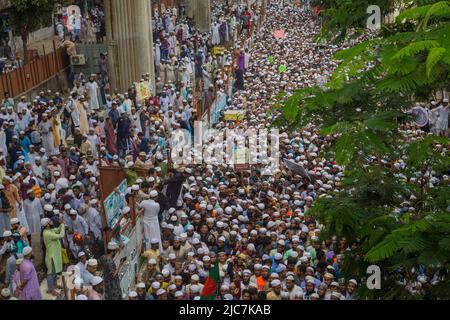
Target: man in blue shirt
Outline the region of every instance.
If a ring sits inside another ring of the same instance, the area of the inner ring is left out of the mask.
[[[26,136],[24,131],[21,131],[19,134],[19,145],[21,146],[24,153],[26,156],[29,152],[30,146],[32,144],[31,141],[28,136]]]
[[[118,105],[116,101],[113,101],[112,103],[112,107],[108,114],[109,118],[111,118],[114,128],[117,128],[117,124],[120,118],[120,114],[118,110]]]

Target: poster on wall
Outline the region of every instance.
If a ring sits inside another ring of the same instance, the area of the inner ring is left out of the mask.
[[[108,225],[108,227],[112,229],[118,221],[120,214],[121,210],[126,206],[125,198],[120,194],[124,194],[127,188],[127,180],[125,179],[119,184],[118,188],[119,194],[116,192],[111,193],[105,200],[104,203],[105,212]]]
[[[116,266],[119,266],[122,259],[125,259],[125,262],[120,270],[119,275],[119,280],[122,293],[123,296],[126,297],[130,287],[132,287],[135,283],[136,275],[139,269],[139,256],[141,251],[142,241],[142,235],[139,233],[144,231],[142,227],[141,229],[142,221],[138,220],[135,227],[130,232],[126,237],[130,240],[127,244],[114,259]]]

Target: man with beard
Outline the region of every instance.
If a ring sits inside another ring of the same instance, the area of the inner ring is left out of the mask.
[[[69,245],[70,249],[75,257],[78,255],[79,248],[78,244],[74,240],[74,235],[77,234],[84,238],[88,234],[89,228],[84,218],[79,215],[77,211],[73,210],[69,210],[69,218],[63,220],[67,223],[68,235]]]
[[[98,201],[99,200],[95,199],[90,200],[89,205],[87,212],[87,221],[89,228],[89,232],[92,236],[94,240],[99,251],[101,251],[102,246],[103,232],[102,234],[103,229],[103,225],[101,216],[98,209]]]
[[[252,273],[250,270],[246,269],[242,271],[242,279],[240,285],[241,295],[240,299],[243,299],[243,292],[251,287],[256,287],[256,283],[252,282],[251,279]]]
[[[152,259],[155,259],[157,262],[159,266],[160,262],[160,254],[159,239],[158,239],[155,238],[150,240],[150,248],[147,250],[143,252],[142,257],[144,257],[148,261]]]
[[[41,231],[41,222],[40,220],[43,215],[43,208],[40,200],[36,198],[34,193],[32,189],[27,190],[27,199],[23,203],[23,208],[26,218],[28,224],[29,230],[27,230],[29,234],[37,233]]]
[[[36,270],[32,262],[34,256],[31,247],[25,247],[23,250],[23,254],[24,258],[20,266],[20,286],[17,288],[21,291],[20,298],[22,300],[42,300],[42,296]]]
[[[356,294],[355,292],[357,288],[357,282],[355,279],[351,279],[348,283],[345,294],[345,299],[348,300],[355,300],[356,298]]]
[[[136,288],[137,296],[137,300],[152,300],[150,294],[148,294],[146,290],[146,286],[144,282],[141,282],[137,284]]]
[[[266,265],[260,267],[260,264],[259,266],[255,266],[255,268],[259,269],[259,267],[261,268],[261,272],[259,276],[256,276],[256,280],[258,291],[264,291],[268,290],[269,286],[269,281],[270,271],[270,267]]]
[[[42,116],[42,120],[39,124],[37,128],[40,133],[41,133],[42,139],[42,144],[45,149],[45,151],[47,155],[51,155],[52,154],[54,149],[53,132],[53,127],[52,123],[48,120],[48,114],[43,112]]]
[[[305,290],[306,291],[303,296],[303,300],[310,300],[312,294],[316,293],[315,286],[315,281],[312,279],[308,279],[306,283]]]
[[[158,216],[159,221],[163,221],[164,216],[163,213],[170,208],[169,204],[169,200],[167,196],[163,193],[160,186],[159,185],[155,185],[154,188],[158,193],[158,197],[157,197],[156,201],[160,206],[160,210]]]
[[[150,288],[152,283],[153,282],[156,275],[159,271],[159,267],[157,263],[156,259],[152,258],[150,259],[149,259],[143,271],[141,271],[138,277],[138,281],[145,283],[148,288]]]
[[[295,284],[295,279],[293,275],[291,274],[290,274],[286,277],[285,282],[285,290],[289,295],[290,300],[295,300],[295,297],[299,295],[303,295],[303,291],[300,287]]]
[[[102,278],[98,276],[94,276],[92,280],[92,287],[88,288],[88,290],[87,294],[88,300],[103,300],[103,293],[104,289],[103,280]]]
[[[168,255],[168,258],[172,252],[177,260],[177,261],[184,262],[184,261],[187,256],[188,251],[189,251],[186,247],[181,245],[181,241],[180,237],[175,237],[173,244],[167,251]]]
[[[130,149],[129,141],[129,136],[131,125],[131,121],[128,116],[128,114],[124,112],[121,116],[117,123],[117,144],[118,142],[119,155],[123,157],[127,154],[128,154],[128,150]]]
[[[281,284],[280,280],[276,279],[271,281],[271,286],[272,288],[267,295],[267,300],[281,300]]]
[[[47,277],[48,293],[52,294],[53,296],[57,296],[58,292],[56,291],[57,279],[57,275],[61,273],[63,269],[61,240],[65,237],[65,226],[61,218],[58,228],[55,227],[52,221],[48,218],[44,218],[41,220],[41,224],[44,229],[43,232],[43,240],[45,247],[45,261],[47,272]]]
[[[184,175],[172,168],[169,172],[167,182],[166,180],[167,185],[167,189],[166,194],[169,201],[169,207],[176,207],[177,201],[179,197],[184,179]]]

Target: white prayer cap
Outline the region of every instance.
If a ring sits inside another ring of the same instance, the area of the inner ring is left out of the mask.
[[[156,190],[152,190],[149,195],[150,195],[151,198],[154,198],[158,196],[158,192]]]
[[[339,299],[341,298],[341,294],[338,292],[334,291],[331,293],[331,297],[332,296],[336,298],[340,298]]]
[[[164,294],[165,292],[166,294],[166,290],[161,288],[162,289],[158,289],[156,292],[157,296],[160,296]]]
[[[134,291],[130,291],[128,294],[129,299],[130,298],[134,298],[138,296],[137,292],[133,290]]]
[[[170,271],[167,269],[163,269],[161,272],[164,277],[168,277],[170,275]]]
[[[9,288],[3,288],[1,291],[1,296],[5,298],[7,298],[11,296],[11,293]]]
[[[190,291],[193,293],[198,293],[200,291],[200,287],[197,285],[191,285],[190,287]]]
[[[78,258],[80,258],[86,255],[85,252],[81,251],[78,253]]]
[[[87,261],[87,265],[90,266],[97,266],[98,264],[98,263],[96,259],[90,259]]]
[[[3,232],[3,237],[6,238],[4,237],[8,237],[12,236],[12,232],[9,230],[7,230]]]
[[[115,242],[112,241],[108,243],[107,248],[109,250],[115,250],[119,248],[118,244]]]
[[[157,263],[156,259],[152,258],[148,260],[148,264],[156,265]]]
[[[81,301],[88,300],[88,297],[86,295],[82,294],[81,294],[77,296],[76,299],[77,301]]]
[[[137,284],[136,288],[145,289],[146,287],[145,283],[141,282]]]
[[[279,286],[281,285],[281,281],[279,279],[275,279],[271,281],[271,286],[274,287]]]
[[[20,223],[18,218],[13,218],[10,220],[10,224],[12,225]]]
[[[195,281],[199,281],[199,276],[196,274],[195,274],[191,276],[191,280]]]
[[[28,255],[33,251],[32,247],[26,246],[28,247],[23,248],[23,256],[27,256]]]
[[[44,227],[45,227],[49,224],[50,220],[49,218],[42,218],[41,221],[41,226]]]
[[[233,295],[229,294],[225,294],[224,296],[224,300],[233,300]]]
[[[246,269],[244,270],[243,271],[243,275],[251,275],[252,273],[250,270]]]
[[[92,285],[95,286],[103,282],[103,279],[102,278],[98,276],[94,276],[92,280]]]

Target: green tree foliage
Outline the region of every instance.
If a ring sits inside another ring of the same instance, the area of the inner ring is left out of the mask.
[[[319,5],[324,9],[321,13],[323,24],[320,36],[329,39],[336,41],[343,41],[348,35],[357,36],[365,32],[366,23],[368,15],[366,11],[370,5],[376,5],[381,8],[384,15],[394,11],[398,6],[399,1],[387,0],[313,0],[313,5]]]
[[[23,42],[23,54],[25,62],[27,62],[28,38],[29,34],[44,26],[47,26],[51,24],[52,14],[55,4],[59,2],[56,0],[10,0],[11,8],[10,7],[11,24],[14,34],[20,36]]]
[[[331,150],[337,162],[346,168],[341,192],[318,200],[312,212],[325,227],[324,238],[331,235],[344,236],[355,245],[353,250],[345,254],[343,272],[346,277],[365,278],[367,266],[377,263],[383,270],[382,289],[370,291],[363,284],[358,293],[362,298],[379,299],[415,299],[399,280],[398,275],[410,276],[411,268],[425,267],[429,274],[438,273],[444,279],[428,290],[425,298],[450,298],[450,278],[448,274],[450,261],[450,188],[447,180],[430,185],[431,171],[441,176],[450,166],[447,150],[449,138],[426,135],[413,139],[403,130],[399,129],[401,123],[412,120],[406,112],[416,101],[425,101],[437,90],[450,89],[450,1],[417,1],[402,4],[403,8],[393,23],[384,26],[377,35],[348,49],[337,52],[334,58],[341,62],[325,88],[312,87],[295,91],[293,95],[280,94],[275,101],[275,107],[282,106],[282,112],[274,124],[295,131],[311,121],[320,127],[322,134],[335,136]],[[325,12],[333,19],[324,24],[323,31],[343,36],[350,28],[357,29],[363,27],[349,8],[360,5],[366,1],[348,1],[334,0],[327,4],[335,7]],[[396,166],[400,159],[408,165],[404,168]]]

